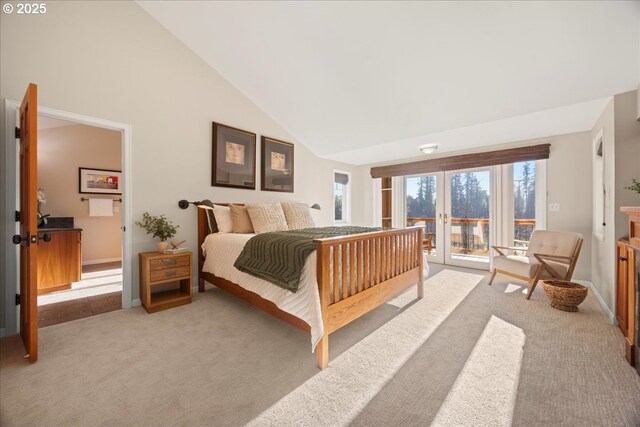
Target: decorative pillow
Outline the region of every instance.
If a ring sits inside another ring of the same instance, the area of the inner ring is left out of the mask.
[[[218,228],[218,232],[223,233],[232,233],[233,231],[232,221],[230,208],[226,206],[214,205],[214,209],[213,211]]]
[[[305,203],[293,202],[282,202],[281,204],[286,218],[287,224],[289,229],[297,229],[310,228],[315,226],[313,219],[311,215],[309,206]]]
[[[281,205],[279,202],[268,202],[266,203],[250,203],[246,205],[248,213],[254,228],[256,234],[268,232],[281,231],[287,230],[288,228],[285,215]]]
[[[254,229],[246,207],[238,205],[230,204],[231,217],[232,221],[233,233],[254,233]]]

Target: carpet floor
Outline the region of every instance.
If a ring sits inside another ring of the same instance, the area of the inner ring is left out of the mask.
[[[115,311],[41,329],[39,361],[31,365],[25,362],[19,336],[0,340],[0,426],[37,426],[60,425],[87,426],[179,426],[304,425],[407,426],[411,425],[640,426],[640,376],[624,361],[622,332],[610,323],[591,293],[576,313],[566,313],[550,308],[540,287],[529,301],[525,300],[523,284],[498,277],[491,287],[484,272],[432,265],[424,300],[416,300],[414,289],[330,335],[330,368],[318,371],[307,335],[217,289],[194,295],[192,304],[149,315],[141,308]]]

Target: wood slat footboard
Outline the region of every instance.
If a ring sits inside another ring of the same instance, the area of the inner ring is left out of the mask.
[[[412,285],[417,284],[419,299],[424,296],[423,257],[422,248],[423,230],[420,226],[414,228],[391,230],[315,240],[317,251],[317,277],[324,328],[324,333],[316,349],[318,366],[322,369],[328,365],[328,335],[396,296]]]
[[[324,333],[316,349],[317,364],[322,369],[327,368],[329,352],[328,340],[329,334],[348,324],[399,294],[411,286],[417,284],[418,299],[424,296],[423,281],[423,255],[422,251],[423,227],[414,227],[405,229],[388,230],[347,236],[314,240],[317,251],[317,278],[324,329]],[[203,271],[204,261],[204,254],[201,247],[208,233],[206,212],[202,209],[198,209],[198,264],[199,292],[205,292],[205,280],[266,312],[310,333],[310,328],[304,321],[279,309],[276,305],[254,293],[246,290],[239,285]]]

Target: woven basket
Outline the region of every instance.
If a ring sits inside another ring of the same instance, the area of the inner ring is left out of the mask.
[[[586,297],[588,290],[586,287],[576,283],[560,280],[545,280],[543,283],[543,287],[552,307],[564,311],[574,312],[578,311],[578,305],[582,303]]]

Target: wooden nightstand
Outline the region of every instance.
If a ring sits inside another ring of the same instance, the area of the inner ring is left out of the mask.
[[[149,314],[158,311],[190,303],[192,299],[192,251],[187,251],[176,254],[165,254],[157,252],[139,253],[140,285],[140,295],[141,303]],[[178,281],[180,288],[153,292],[152,287]]]

